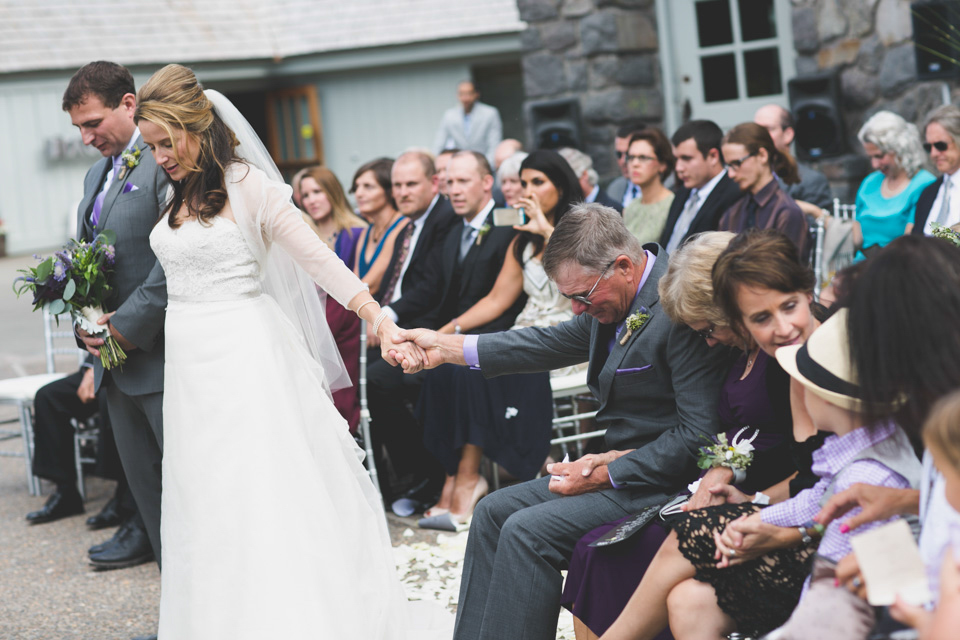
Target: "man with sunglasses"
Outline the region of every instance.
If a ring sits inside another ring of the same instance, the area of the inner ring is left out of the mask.
[[[960,191],[957,184],[960,178],[960,109],[952,105],[944,105],[933,110],[927,117],[924,127],[924,148],[941,176],[922,191],[917,201],[913,226],[907,232],[919,235],[932,235],[934,223],[950,227],[960,224]]]
[[[653,242],[642,248],[613,209],[593,203],[574,206],[557,225],[544,252],[543,267],[561,294],[570,300],[576,318],[550,328],[531,328],[472,336],[442,335],[423,329],[407,330],[400,337],[414,341],[426,351],[429,367],[448,362],[480,368],[486,376],[551,370],[589,361],[588,385],[600,404],[596,419],[605,432],[607,452],[547,467],[551,475],[494,492],[479,502],[473,516],[463,572],[454,639],[547,639],[555,636],[562,582],[561,574],[579,538],[597,526],[663,503],[680,490],[691,473],[699,446],[720,430],[716,405],[731,353],[725,349],[711,349],[689,326],[672,324],[659,305],[658,282],[667,269],[668,257],[664,249]]]

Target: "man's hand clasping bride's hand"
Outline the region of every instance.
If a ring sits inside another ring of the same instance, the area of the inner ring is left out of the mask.
[[[422,356],[419,362],[409,364],[405,359],[402,363],[405,373],[415,373],[423,369],[431,369],[445,363],[451,363],[461,365],[466,365],[463,354],[463,335],[448,335],[425,329],[406,329],[393,336],[392,341],[398,349],[405,345],[415,346],[418,354]]]
[[[386,319],[379,328],[378,336],[380,340],[381,357],[392,366],[400,365],[407,373],[413,373],[422,369],[426,355],[424,351],[413,342],[409,342],[396,338],[402,331],[392,320]]]

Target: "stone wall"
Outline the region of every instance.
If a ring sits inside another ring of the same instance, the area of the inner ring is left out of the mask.
[[[920,126],[927,112],[943,103],[944,81],[918,81],[909,0],[793,0],[793,35],[797,56],[797,76],[837,69],[841,82],[841,106],[848,146],[848,154],[819,161],[819,167],[830,179],[836,195],[846,202],[852,202],[859,182],[871,169],[856,136],[863,123],[875,112],[885,109],[893,111]],[[946,84],[954,103],[959,93],[956,80]]]
[[[621,123],[638,118],[651,125],[660,126],[663,113],[654,0],[517,0],[521,18],[529,25],[522,38],[524,87],[527,103],[556,98],[575,97],[579,99],[583,150],[590,154],[604,182],[620,174],[613,152],[614,133]],[[527,142],[533,142],[529,130]]]

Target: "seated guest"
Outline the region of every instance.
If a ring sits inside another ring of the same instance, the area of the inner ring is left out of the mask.
[[[340,182],[328,167],[316,166],[304,170],[300,183],[301,202],[309,225],[346,265],[353,266],[361,235],[369,225],[351,211]],[[326,299],[326,319],[337,345],[346,370],[352,383],[351,387],[335,390],[332,394],[335,406],[347,422],[351,433],[355,433],[359,423],[360,409],[357,388],[359,377],[359,319],[357,315],[348,311],[318,288],[318,294]]]
[[[670,142],[659,129],[648,128],[631,136],[626,159],[631,182],[640,187],[642,196],[632,201],[624,211],[624,219],[627,227],[638,239],[642,244],[658,241],[662,234],[670,208],[675,198],[674,192],[664,186],[663,182],[673,172],[675,161]]]
[[[671,254],[690,236],[697,233],[717,230],[720,218],[727,209],[742,196],[739,186],[728,177],[724,169],[720,146],[724,134],[714,122],[703,120],[693,120],[682,125],[672,136],[673,153],[676,160],[675,168],[678,180],[682,183],[671,206],[659,242]]]
[[[356,198],[358,212],[369,224],[363,235],[353,268],[355,273],[367,284],[372,295],[377,293],[393,252],[396,238],[408,222],[396,209],[396,204],[391,193],[391,171],[393,160],[388,158],[381,158],[367,163],[359,168],[355,174],[350,191]]]
[[[754,459],[735,486],[738,490],[751,495],[761,489],[777,502],[789,496],[788,478],[798,468],[791,452],[793,438],[788,377],[776,362],[748,333],[743,338],[714,302],[711,274],[718,257],[726,249],[734,235],[727,232],[706,232],[694,236],[674,254],[659,287],[661,303],[673,322],[685,324],[703,336],[710,348],[720,344],[739,348],[743,352],[731,368],[721,390],[718,409],[727,442],[733,442],[735,438],[750,440],[756,449]],[[638,585],[647,567],[667,535],[667,529],[656,521],[646,525],[643,531],[616,545],[597,547],[588,546],[629,518],[624,518],[592,530],[578,542],[568,572],[561,603],[574,614],[578,640],[601,636],[617,618]],[[795,250],[787,239],[777,234],[762,248],[758,245],[753,252],[755,261],[771,272],[795,263]],[[705,489],[718,482],[733,482],[734,474],[731,468],[720,466],[710,469],[701,486],[684,507],[692,509],[722,502]],[[657,638],[668,638],[670,633],[662,632]],[[747,433],[738,433],[749,424]]]
[[[438,178],[438,186],[439,192],[443,197],[447,197],[447,183],[446,170],[452,156],[461,150],[453,147],[452,149],[445,149],[437,154],[434,160],[436,171]]]
[[[504,161],[522,152],[523,146],[519,140],[509,138],[501,141],[496,147],[494,152],[492,168],[495,176],[495,185],[492,192],[495,202],[504,206],[512,206],[512,203],[507,202],[505,194],[503,190],[503,184],[500,170]]]
[[[782,503],[763,508],[748,503],[724,505],[691,512],[677,522],[624,612],[602,638],[609,640],[649,637],[666,624],[668,615],[674,635],[679,638],[693,637],[695,627],[700,637],[724,636],[734,631],[750,635],[762,635],[776,625],[776,619],[789,613],[809,570],[808,561],[816,550],[811,583],[787,626],[804,617],[812,622],[802,634],[788,633],[787,638],[841,638],[856,637],[833,632],[838,628],[853,629],[868,614],[872,621],[873,611],[837,594],[831,565],[850,550],[850,541],[837,524],[826,528],[817,547],[812,539],[821,535],[809,521],[829,495],[858,482],[901,488],[916,485],[921,467],[905,434],[891,422],[866,427],[857,398],[851,394],[856,380],[847,349],[845,311],[840,311],[815,332],[805,344],[785,345],[777,350],[777,360],[803,388],[803,404],[816,429],[832,433],[814,455],[814,471],[821,477],[815,486]],[[735,542],[736,531],[754,531],[762,525],[773,529],[768,536],[803,536],[801,547],[782,548],[762,555]],[[689,615],[691,599],[718,603],[720,611],[702,610],[696,622],[674,614],[674,602]],[[745,311],[753,306],[748,296],[742,305]]]
[[[923,146],[941,177],[926,187],[921,193],[917,201],[915,217],[908,227],[908,233],[920,235],[932,235],[934,223],[949,227],[960,224],[960,193],[957,189],[960,167],[960,110],[954,105],[944,105],[933,110],[926,118],[924,129],[925,142]]]
[[[485,157],[477,152],[458,152],[450,162],[447,171],[449,200],[457,219],[445,238],[429,252],[422,277],[403,290],[403,295],[384,309],[402,325],[439,327],[460,316],[490,292],[496,281],[516,231],[508,227],[494,227],[491,212],[495,206],[491,195],[493,177]],[[368,367],[368,391],[374,441],[385,445],[398,477],[410,477],[425,507],[435,502],[443,483],[444,475],[441,467],[424,448],[422,430],[406,403],[418,397],[422,375],[404,376],[402,370],[379,359]],[[502,315],[472,329],[475,334],[510,328],[526,301],[522,294]],[[389,486],[383,486],[385,495],[394,493]]]
[[[853,239],[857,260],[865,257],[864,251],[875,247],[880,248],[907,231],[907,225],[913,221],[921,192],[936,179],[923,167],[924,157],[916,127],[891,111],[880,111],[872,116],[858,132],[858,137],[874,171],[865,178],[859,187],[856,198],[856,224],[853,231]]]
[[[807,262],[809,250],[809,227],[806,219],[799,207],[780,187],[779,181],[774,178],[774,173],[788,185],[797,182],[796,164],[789,153],[777,150],[767,130],[759,125],[751,122],[737,125],[724,136],[722,144],[723,155],[729,175],[746,194],[725,212],[718,225],[719,229],[738,233],[751,228],[778,229],[794,242],[803,261]]]
[[[606,189],[607,194],[615,201],[619,202],[621,211],[633,200],[640,197],[640,188],[629,180],[629,172],[626,162],[629,140],[632,134],[643,130],[645,126],[643,122],[636,120],[631,120],[619,126],[615,134],[614,147],[618,166],[622,174],[609,183]]]
[[[589,155],[571,147],[566,147],[558,150],[559,154],[569,163],[574,173],[578,178],[581,190],[584,195],[583,201],[588,203],[595,202],[622,212],[623,208],[620,203],[609,196],[598,184],[599,177],[593,166],[593,160]]]
[[[456,638],[514,638],[521,627],[526,638],[546,638],[555,636],[562,575],[576,543],[583,534],[603,523],[662,502],[678,491],[693,471],[694,452],[721,428],[716,414],[717,396],[729,357],[725,350],[712,350],[689,327],[672,324],[660,306],[656,286],[667,267],[666,253],[657,245],[640,246],[614,210],[593,203],[573,207],[556,226],[543,255],[543,267],[561,294],[570,299],[575,319],[550,327],[534,327],[483,335],[447,335],[421,329],[402,331],[399,337],[414,341],[427,352],[430,367],[446,362],[479,367],[485,376],[544,371],[588,362],[588,385],[600,403],[597,418],[612,456],[605,464],[591,464],[592,458],[547,466],[553,477],[534,480],[496,491],[478,502],[472,521],[460,591]]]
[[[823,210],[833,211],[833,196],[828,181],[823,174],[803,163],[797,162],[799,181],[793,184],[782,183],[781,187],[798,205],[805,214],[817,219],[823,214]],[[795,137],[794,120],[791,111],[777,104],[769,104],[757,109],[753,121],[767,129],[778,151],[790,153],[790,147]]]
[[[487,483],[478,471],[483,454],[523,481],[536,477],[548,453],[553,414],[550,373],[519,374],[486,380],[480,372],[448,364],[428,373],[420,396],[418,416],[424,427],[424,445],[445,467],[446,478],[439,502],[426,512],[420,527],[452,529],[467,522],[477,501],[487,492]],[[566,160],[554,151],[538,150],[524,158],[520,172],[525,194],[517,204],[529,215],[529,223],[520,227],[521,233],[513,239],[493,289],[469,309],[439,329],[440,333],[469,333],[506,312],[524,292],[528,301],[518,316],[513,327],[550,326],[573,318],[570,301],[560,295],[543,270],[541,257],[554,228],[572,204],[582,199],[579,182]]]
[[[511,207],[515,206],[519,199],[523,194],[524,190],[521,184],[519,172],[521,164],[528,154],[524,152],[519,151],[503,161],[497,171],[497,176],[500,184],[505,206]]]

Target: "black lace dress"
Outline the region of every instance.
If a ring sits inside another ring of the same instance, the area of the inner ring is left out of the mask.
[[[696,568],[695,578],[714,587],[720,608],[736,622],[738,632],[757,637],[777,628],[787,620],[798,603],[804,581],[809,574],[818,541],[814,541],[807,545],[777,550],[747,562],[722,569],[716,568],[714,532],[723,530],[729,522],[743,515],[757,512],[762,507],[752,504],[726,504],[702,509],[686,513],[673,524],[678,537],[680,551]],[[800,474],[791,482],[791,496],[816,483],[817,477],[810,471],[813,451],[820,447],[826,434],[818,434],[802,443],[793,443],[791,452]]]

